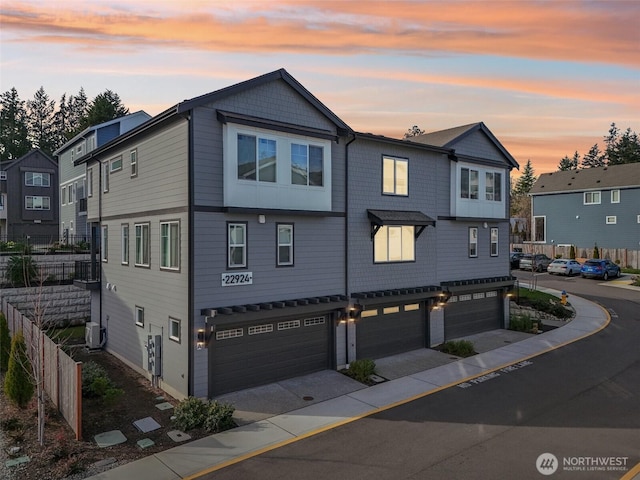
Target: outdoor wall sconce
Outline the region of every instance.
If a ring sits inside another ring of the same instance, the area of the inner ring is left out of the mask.
[[[359,304],[353,304],[355,305],[350,305],[339,311],[339,323],[343,324],[347,322],[353,322],[360,317],[360,313],[363,311],[363,306]]]
[[[439,294],[437,303],[436,304],[437,307],[444,307],[450,298],[452,293],[443,291]]]
[[[204,329],[199,329],[197,332],[197,339],[196,346],[197,350],[201,350],[205,347],[206,339],[206,333]]]

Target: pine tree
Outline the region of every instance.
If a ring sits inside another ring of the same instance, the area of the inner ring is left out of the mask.
[[[617,140],[619,135],[619,131],[615,123],[612,123],[609,130],[608,135],[604,137],[605,146],[605,150],[604,154],[608,163],[613,164],[618,164],[618,156],[616,150]]]
[[[600,151],[597,143],[590,148],[588,153],[584,155],[582,162],[582,168],[589,168],[606,166],[605,158],[604,154]]]
[[[531,164],[530,158],[525,165],[522,175],[518,179],[514,187],[513,192],[516,195],[521,195],[528,194],[536,180],[536,178],[534,174],[534,170]]]
[[[5,373],[8,368],[8,364],[10,356],[11,342],[10,332],[8,327],[8,323],[6,317],[3,312],[0,312],[0,373]]]
[[[630,128],[627,129],[616,142],[614,149],[614,157],[609,159],[609,165],[615,165],[640,162],[640,141],[636,133],[632,132]]]
[[[27,354],[25,342],[22,331],[19,331],[14,337],[11,343],[11,349],[7,372],[4,383],[4,390],[7,398],[21,408],[25,408],[33,396],[34,392],[34,386],[31,379],[31,366]]]
[[[72,138],[84,129],[84,119],[86,118],[89,106],[87,97],[83,88],[81,87],[77,95],[69,97],[67,106],[68,120],[68,129],[66,132],[67,140]]]
[[[66,93],[60,97],[58,110],[55,112],[53,122],[54,151],[64,145],[68,139],[68,134],[71,129],[70,120],[71,122],[70,113],[70,102],[67,101]]]
[[[405,133],[403,138],[406,139],[417,136],[422,135],[426,132],[425,131],[421,129],[416,125],[414,125]]]
[[[558,166],[558,170],[560,171],[564,171],[577,170],[578,166],[577,160],[578,152],[576,151],[574,155],[573,159],[571,159],[567,156],[563,157],[560,162]]]
[[[99,94],[94,98],[82,123],[83,128],[99,124],[129,114],[129,109],[123,106],[118,94],[107,89],[104,93]]]
[[[33,146],[38,148],[49,155],[51,155],[55,149],[54,119],[55,101],[51,101],[41,85],[39,90],[35,93],[33,100],[28,100],[26,104],[27,106],[27,123],[29,130],[29,137]]]
[[[32,146],[28,139],[27,114],[25,106],[25,102],[20,99],[17,90],[14,88],[2,94],[0,101],[0,160],[12,160],[20,158],[31,150]]]

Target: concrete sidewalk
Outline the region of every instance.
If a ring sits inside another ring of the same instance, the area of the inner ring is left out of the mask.
[[[90,478],[105,480],[135,479],[140,480],[163,480],[193,478],[269,450],[427,395],[531,358],[594,334],[608,325],[611,317],[603,308],[589,301],[572,295],[571,304],[576,312],[575,318],[560,328],[537,335],[499,330],[468,338],[474,340],[478,354],[461,360],[428,348],[376,361],[377,370],[387,381],[371,387],[367,387],[335,371],[327,371],[223,396],[217,399],[233,403],[237,409],[234,415],[239,427],[182,445],[112,469]],[[558,296],[558,291],[542,288],[537,289]]]

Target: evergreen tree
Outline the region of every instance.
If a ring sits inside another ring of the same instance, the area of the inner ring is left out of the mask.
[[[417,136],[422,135],[426,132],[425,131],[421,129],[416,125],[414,125],[405,133],[403,138],[406,139]]]
[[[4,391],[8,399],[21,408],[25,408],[33,396],[34,392],[34,386],[31,379],[31,367],[29,359],[27,355],[26,346],[22,331],[19,331],[14,337],[11,343],[11,349],[7,372],[4,382]]]
[[[0,160],[13,160],[21,157],[30,151],[32,147],[28,139],[27,115],[25,107],[25,102],[20,99],[17,91],[15,87],[1,95],[0,102]]]
[[[636,133],[632,132],[630,128],[626,130],[615,143],[614,153],[613,157],[609,158],[609,165],[615,165],[640,162],[640,141]]]
[[[55,112],[53,122],[54,151],[56,150],[66,143],[68,139],[68,135],[71,129],[70,106],[70,98],[67,102],[66,92],[60,98],[58,110]]]
[[[35,93],[33,100],[27,101],[27,122],[29,130],[29,138],[33,146],[39,148],[50,156],[55,149],[54,119],[55,101],[51,101],[41,85],[39,90]]]
[[[597,143],[590,148],[588,153],[584,155],[582,162],[582,167],[584,168],[601,167],[606,165],[605,158],[604,154],[600,151]]]
[[[577,160],[578,152],[576,151],[574,155],[573,159],[571,159],[567,156],[561,159],[561,160],[558,166],[558,170],[560,171],[564,171],[577,170],[578,166]]]
[[[8,327],[8,323],[6,317],[4,313],[0,312],[0,373],[5,373],[8,368],[8,364],[10,356],[11,342],[10,332]]]
[[[85,128],[105,122],[128,114],[130,110],[123,105],[118,95],[110,90],[106,89],[103,93],[99,94],[94,98],[82,123],[82,127]]]
[[[513,194],[518,195],[525,195],[529,193],[532,187],[536,180],[536,178],[534,174],[534,170],[531,164],[530,158],[525,165],[522,175],[517,180],[513,190]]]
[[[617,163],[617,156],[616,149],[617,139],[619,135],[619,131],[615,123],[612,123],[609,130],[608,135],[604,137],[605,147],[605,153],[606,161],[610,163],[613,162],[614,164]]]
[[[69,97],[67,106],[68,122],[68,128],[66,132],[67,141],[72,138],[84,129],[84,119],[86,118],[89,106],[87,97],[83,88],[81,87],[77,95]]]

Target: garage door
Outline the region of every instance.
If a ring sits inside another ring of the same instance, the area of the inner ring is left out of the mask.
[[[483,292],[453,296],[449,301],[444,309],[445,319],[445,340],[453,339],[485,331],[497,329],[502,327],[502,300],[497,291],[491,291],[489,292]]]
[[[363,310],[361,318],[356,325],[356,354],[358,359],[370,358],[374,359],[417,349],[424,348],[426,343],[425,332],[424,310],[421,304],[408,304],[383,307],[371,310]]]
[[[209,392],[211,396],[278,381],[284,379],[330,368],[330,357],[329,316],[318,315],[313,317],[266,321],[249,325],[225,326],[217,329],[209,346],[210,374]]]

